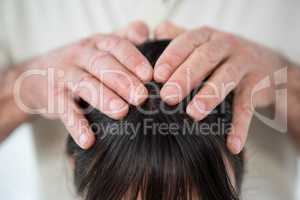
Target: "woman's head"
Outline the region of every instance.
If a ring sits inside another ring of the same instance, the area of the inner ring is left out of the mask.
[[[243,173],[243,161],[242,154],[234,156],[227,151],[225,140],[230,127],[231,120],[232,94],[227,97],[210,115],[200,122],[195,122],[186,115],[184,111],[187,103],[198,89],[195,90],[177,106],[167,106],[159,97],[159,90],[161,85],[151,81],[147,86],[150,96],[141,107],[131,107],[127,116],[121,120],[114,120],[109,118],[95,109],[86,109],[90,106],[82,100],[80,106],[87,111],[85,115],[96,136],[96,143],[90,150],[81,150],[69,136],[67,148],[69,154],[75,161],[74,175],[76,190],[87,200],[199,200],[234,200],[238,199]],[[170,41],[158,41],[144,44],[138,47],[153,65]]]

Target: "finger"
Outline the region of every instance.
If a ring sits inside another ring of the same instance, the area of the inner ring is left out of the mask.
[[[116,33],[119,36],[127,39],[135,44],[140,44],[146,41],[149,37],[149,27],[142,21],[136,21],[132,22],[127,26]]]
[[[223,101],[228,94],[235,88],[245,74],[245,70],[237,59],[230,59],[217,69],[208,80],[200,90],[194,97],[187,107],[187,113],[193,118],[198,121],[201,120]]]
[[[74,101],[71,96],[68,92],[63,92],[65,93],[64,95],[60,94],[60,106],[64,108],[64,112],[60,114],[60,118],[64,124],[66,128],[74,140],[81,148],[86,149],[90,148],[93,144],[95,141],[95,137],[91,130],[90,130],[88,122],[84,116],[77,107],[76,103]]]
[[[195,49],[202,44],[208,41],[210,36],[213,32],[212,29],[206,27],[184,33],[179,36],[172,41],[159,58],[154,68],[154,80],[158,82],[166,82],[171,75],[185,60]]]
[[[254,112],[254,108],[251,102],[251,91],[253,87],[250,85],[246,83],[247,84],[241,85],[240,89],[235,92],[234,102],[233,103],[233,119],[231,132],[228,135],[227,141],[227,145],[229,149],[233,154],[237,154],[241,152],[246,142],[251,121]]]
[[[179,67],[172,75],[164,86],[161,90],[161,96],[163,100],[169,104],[173,105],[178,103],[189,94],[191,90],[200,84],[219,64],[230,56],[233,50],[233,46],[232,46],[221,39],[217,39],[206,43],[195,49],[187,59]],[[215,78],[219,81],[220,77]],[[228,73],[224,69],[224,73]]]
[[[101,111],[101,112],[114,119],[120,119],[125,116],[128,112],[129,108],[127,103],[121,98],[108,88],[106,86],[93,76],[85,71],[79,68],[74,67],[66,78],[68,82],[67,86],[70,91],[72,91],[72,94],[83,99],[91,105]]]
[[[153,68],[150,64],[148,60],[142,54],[131,42],[126,39],[121,38],[120,36],[114,35],[95,34],[93,36],[80,40],[80,42],[76,43],[72,49],[75,49],[75,56],[72,56],[71,60],[76,59],[82,55],[82,48],[95,48],[95,46],[101,51],[106,51],[110,53],[117,59],[130,71],[134,74],[140,79],[145,82],[152,80]]]
[[[150,81],[152,79],[153,69],[148,60],[142,54],[132,43],[117,36],[109,35],[101,35],[97,40],[96,45],[99,50],[106,51],[113,55],[117,60],[121,63],[130,71],[138,77],[143,81],[146,82]]]
[[[184,28],[174,25],[172,22],[168,21],[162,23],[154,30],[155,38],[158,39],[173,39],[180,35],[181,34],[186,31]]]
[[[129,71],[113,56],[110,53],[93,49],[84,49],[80,58],[81,59],[76,60],[77,64],[82,67],[94,76],[109,88],[131,104],[138,105],[144,101],[148,97],[148,92],[143,83],[135,76]]]

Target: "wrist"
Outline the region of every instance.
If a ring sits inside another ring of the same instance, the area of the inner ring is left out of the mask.
[[[34,110],[39,106],[37,105],[36,105],[38,101],[38,96],[41,92],[41,90],[39,90],[37,86],[43,85],[41,84],[43,83],[39,81],[41,75],[37,75],[33,70],[38,69],[39,63],[39,59],[33,59],[22,63],[15,66],[14,74],[15,74],[13,81],[12,94],[16,105],[20,111],[26,114],[26,117],[31,117],[33,113],[28,110]]]
[[[18,79],[23,73],[25,68],[23,66],[19,65],[15,65],[15,66],[10,67],[5,70],[0,74],[1,84],[1,91],[0,98],[2,103],[7,106],[11,109],[11,113],[16,113],[17,120],[26,120],[30,118],[30,114],[23,111],[18,104],[16,100],[15,87],[16,82]]]

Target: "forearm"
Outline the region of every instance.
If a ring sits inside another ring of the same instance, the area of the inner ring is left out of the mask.
[[[15,67],[4,70],[0,72],[0,106],[0,142],[4,140],[12,131],[22,123],[29,119],[29,115],[22,111],[17,105],[14,97],[14,93],[13,90],[15,82],[19,76],[23,71],[23,69],[22,71],[23,66],[17,66],[19,67]]]
[[[287,100],[288,103],[287,108],[287,113],[288,131],[295,141],[298,147],[300,147],[300,95],[300,67],[296,66],[296,64],[291,63],[288,67],[288,81],[287,86],[288,90],[287,91],[288,95]]]

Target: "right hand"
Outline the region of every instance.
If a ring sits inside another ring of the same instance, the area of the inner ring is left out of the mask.
[[[76,104],[75,99],[80,97],[109,117],[116,119],[120,119],[126,115],[129,107],[128,104],[137,105],[141,104],[147,97],[148,93],[143,83],[152,79],[153,70],[150,64],[147,60],[138,50],[134,44],[140,43],[148,39],[149,31],[147,26],[142,22],[134,22],[124,29],[116,33],[110,34],[98,34],[62,48],[53,51],[45,55],[38,57],[27,63],[25,71],[36,70],[47,72],[51,69],[54,75],[53,84],[50,84],[47,76],[39,75],[34,75],[28,76],[22,82],[20,92],[22,104],[35,110],[39,110],[38,113],[47,118],[60,118],[78,145],[85,149],[91,147],[95,139],[82,112],[80,112]],[[49,107],[54,109],[45,111]],[[44,110],[42,113],[40,109]]]

